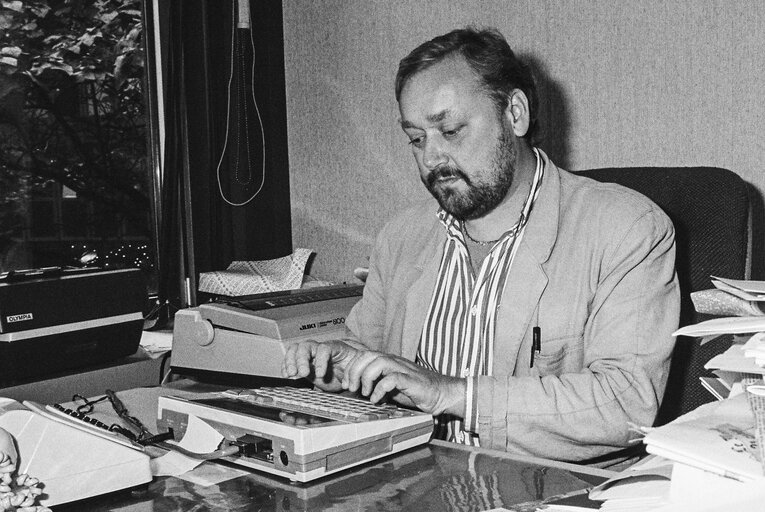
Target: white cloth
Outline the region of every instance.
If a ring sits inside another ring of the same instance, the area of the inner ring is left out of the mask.
[[[201,273],[199,283],[199,291],[226,296],[237,296],[297,289],[301,287],[308,258],[313,252],[309,249],[296,249],[292,255],[270,260],[254,261],[233,261],[226,270]]]

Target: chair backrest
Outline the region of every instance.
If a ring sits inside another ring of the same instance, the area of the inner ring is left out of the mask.
[[[676,229],[677,256],[676,265],[682,296],[680,326],[691,324],[710,318],[695,311],[690,298],[691,292],[712,288],[710,275],[738,279],[760,279],[763,274],[762,228],[763,224],[762,203],[750,185],[730,170],[710,167],[628,167],[585,170],[576,173],[604,182],[614,182],[638,191],[652,200],[668,214]],[[680,337],[676,343],[667,389],[656,424],[663,424],[713,399],[712,395],[700,384],[699,376],[713,375],[703,367],[710,358],[726,350],[732,342],[732,336],[724,336],[703,345],[696,339]]]

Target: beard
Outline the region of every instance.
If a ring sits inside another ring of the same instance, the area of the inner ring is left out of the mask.
[[[479,179],[471,179],[459,167],[448,165],[441,166],[430,173],[422,180],[429,192],[435,197],[442,209],[461,221],[477,219],[482,217],[497,207],[505,198],[512,184],[515,171],[516,154],[508,136],[504,134],[498,141],[490,169]],[[440,186],[439,178],[450,178],[461,179],[467,187],[467,191],[459,191],[449,186]]]

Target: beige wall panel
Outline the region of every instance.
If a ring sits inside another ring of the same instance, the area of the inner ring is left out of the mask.
[[[492,1],[463,0],[458,2],[387,0],[347,1],[284,0],[284,18],[290,172],[294,246],[312,248],[317,254],[311,274],[335,281],[352,281],[352,268],[364,264],[378,230],[389,216],[425,195],[404,135],[398,127],[398,110],[393,94],[393,81],[399,59],[421,41],[466,24],[497,26],[506,36],[514,50],[532,62],[539,76],[543,106],[541,114],[544,138],[540,144],[558,164],[573,170],[605,166],[658,165],[685,166],[705,165],[729,168],[764,191],[765,179],[761,161],[765,153],[765,79],[765,1],[686,0]]]

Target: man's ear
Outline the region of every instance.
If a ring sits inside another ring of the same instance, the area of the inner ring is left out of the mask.
[[[530,122],[530,116],[528,99],[523,91],[519,89],[515,89],[510,93],[508,104],[505,111],[505,119],[511,124],[514,134],[518,137],[524,137],[528,131]]]

